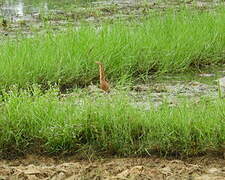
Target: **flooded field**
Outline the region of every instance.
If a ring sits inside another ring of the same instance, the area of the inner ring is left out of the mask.
[[[175,1],[166,1],[168,2],[153,0],[149,0],[145,1],[141,0],[110,0],[106,1],[100,0],[63,0],[65,1],[57,0],[52,1],[46,0],[36,0],[38,1],[32,0],[1,0],[0,8],[1,7],[0,11],[1,12],[0,16],[8,18],[12,20],[12,21],[21,20],[32,20],[35,16],[36,15],[42,13],[47,13],[53,11],[60,11],[60,9],[62,14],[63,12],[61,11],[69,11],[74,9],[75,8],[83,7],[84,8],[90,6],[95,6],[100,7],[105,5],[126,6],[128,7],[136,5],[146,3],[144,4],[155,5],[166,6],[173,6],[181,4],[186,2]],[[200,1],[190,1],[185,3],[188,4],[196,3],[199,6],[209,6],[216,5],[221,2],[216,0],[208,1],[202,1],[198,0]]]
[[[33,1],[35,0],[1,0],[0,9],[0,21],[4,21],[3,25],[0,29],[1,35],[4,36],[12,35],[14,37],[20,35],[30,35],[39,32],[45,33],[47,30],[62,31],[70,27],[78,27],[82,22],[99,24],[101,22],[108,22],[110,23],[115,20],[120,20],[139,19],[155,10],[163,11],[165,9],[169,7],[177,7],[181,5],[190,6],[201,9],[210,8],[208,9],[213,9],[216,5],[224,3],[219,1],[190,1],[186,2],[174,1],[168,1],[166,2],[158,0],[150,0],[146,1],[140,0],[112,0],[106,1],[96,0],[98,1],[90,0],[77,0],[79,1],[69,0],[63,1],[57,0],[53,1],[43,0]]]

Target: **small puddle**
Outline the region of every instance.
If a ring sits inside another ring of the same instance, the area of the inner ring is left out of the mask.
[[[36,4],[37,3],[31,4],[32,1],[25,2],[22,0],[16,0],[14,1],[10,0],[6,0],[2,2],[1,9],[1,16],[11,21],[12,22],[16,22],[22,20],[31,21],[35,20],[35,15],[40,13],[41,12],[48,12],[49,10],[48,4],[47,2],[43,2]]]

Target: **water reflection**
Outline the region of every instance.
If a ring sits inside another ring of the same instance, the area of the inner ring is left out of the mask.
[[[2,2],[1,0],[0,11],[0,16],[4,18],[9,19],[12,21],[23,20],[31,20],[33,16],[32,15],[36,13],[40,13],[40,11],[45,12],[46,12],[49,10],[48,3],[46,2],[42,2],[34,4],[32,3],[33,1],[15,0],[3,0]]]
[[[16,16],[24,16],[24,7],[23,9],[24,5],[23,0],[18,0],[17,2],[10,0],[12,1],[7,1],[2,4],[1,7],[1,15],[4,16],[8,16],[12,14],[14,14]]]
[[[93,0],[45,0],[0,0],[0,16],[13,21],[20,20],[32,19],[33,14],[40,13],[40,12],[44,13],[53,10],[61,9],[68,6],[81,4],[87,3],[93,1]]]
[[[56,10],[60,9],[65,8],[65,9],[72,6],[78,6],[95,2],[95,4],[99,4],[97,2],[104,4],[116,3],[117,4],[125,4],[123,3],[130,4],[141,0],[108,0],[104,1],[98,0],[51,0],[0,0],[0,16],[7,19],[12,21],[23,20],[34,20],[33,16],[34,14],[45,13],[51,10]]]
[[[98,2],[102,4],[109,4],[113,3],[118,4],[131,4],[141,0],[105,0],[107,1],[101,0],[52,0],[0,0],[0,16],[7,17],[25,18],[24,16],[34,13],[46,12],[50,10],[53,10],[60,9],[76,5],[86,4],[99,1]],[[153,0],[148,0],[151,1]]]

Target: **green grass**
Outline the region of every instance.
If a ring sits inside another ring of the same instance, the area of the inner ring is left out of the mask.
[[[90,149],[101,154],[120,155],[120,156],[147,155],[154,153],[160,153],[164,155],[176,154],[177,155],[188,156],[212,152],[223,153],[225,148],[225,101],[222,99],[216,99],[202,98],[200,102],[196,103],[189,101],[184,101],[178,106],[174,107],[170,107],[166,102],[158,108],[152,108],[145,110],[132,106],[128,97],[126,97],[126,92],[120,92],[119,95],[108,95],[100,94],[96,96],[79,93],[75,96],[68,98],[59,100],[57,89],[52,88],[44,93],[37,86],[33,86],[31,90],[18,90],[18,88],[11,88],[8,93],[3,93],[2,99],[4,99],[0,107],[0,156],[21,154],[29,152],[53,154],[63,152],[71,153],[84,152]]]
[[[207,64],[224,63],[225,55],[225,25],[224,21],[225,17],[224,8],[219,7],[210,11],[200,11],[183,8],[179,12],[172,9],[167,10],[156,15],[152,13],[145,19],[140,22],[133,21],[129,22],[119,21],[113,24],[105,24],[97,28],[92,25],[82,25],[76,30],[69,29],[63,33],[55,34],[51,32],[40,35],[36,35],[32,38],[26,38],[13,41],[9,40],[5,41],[0,44],[0,87],[3,88],[16,84],[22,87],[27,87],[34,83],[37,83],[45,86],[49,82],[53,83],[57,82],[62,87],[82,86],[96,81],[98,76],[98,70],[95,61],[101,61],[105,64],[108,77],[110,80],[115,82],[124,79],[129,79],[133,80],[153,73],[180,72],[187,71],[194,67],[198,68]]]

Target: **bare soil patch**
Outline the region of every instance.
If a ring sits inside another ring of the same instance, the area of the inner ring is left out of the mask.
[[[146,158],[109,158],[94,160],[85,160],[79,161],[73,156],[62,159],[62,158],[59,159],[41,156],[28,155],[25,157],[14,160],[0,160],[0,179],[27,179],[31,180],[40,179],[53,179],[58,180],[65,179],[69,180],[78,179],[139,179],[137,180],[146,179],[186,179],[205,180],[209,179],[220,180],[225,179],[225,159],[221,157],[205,157],[207,156],[190,158],[184,160],[174,159],[167,159],[154,156]]]

